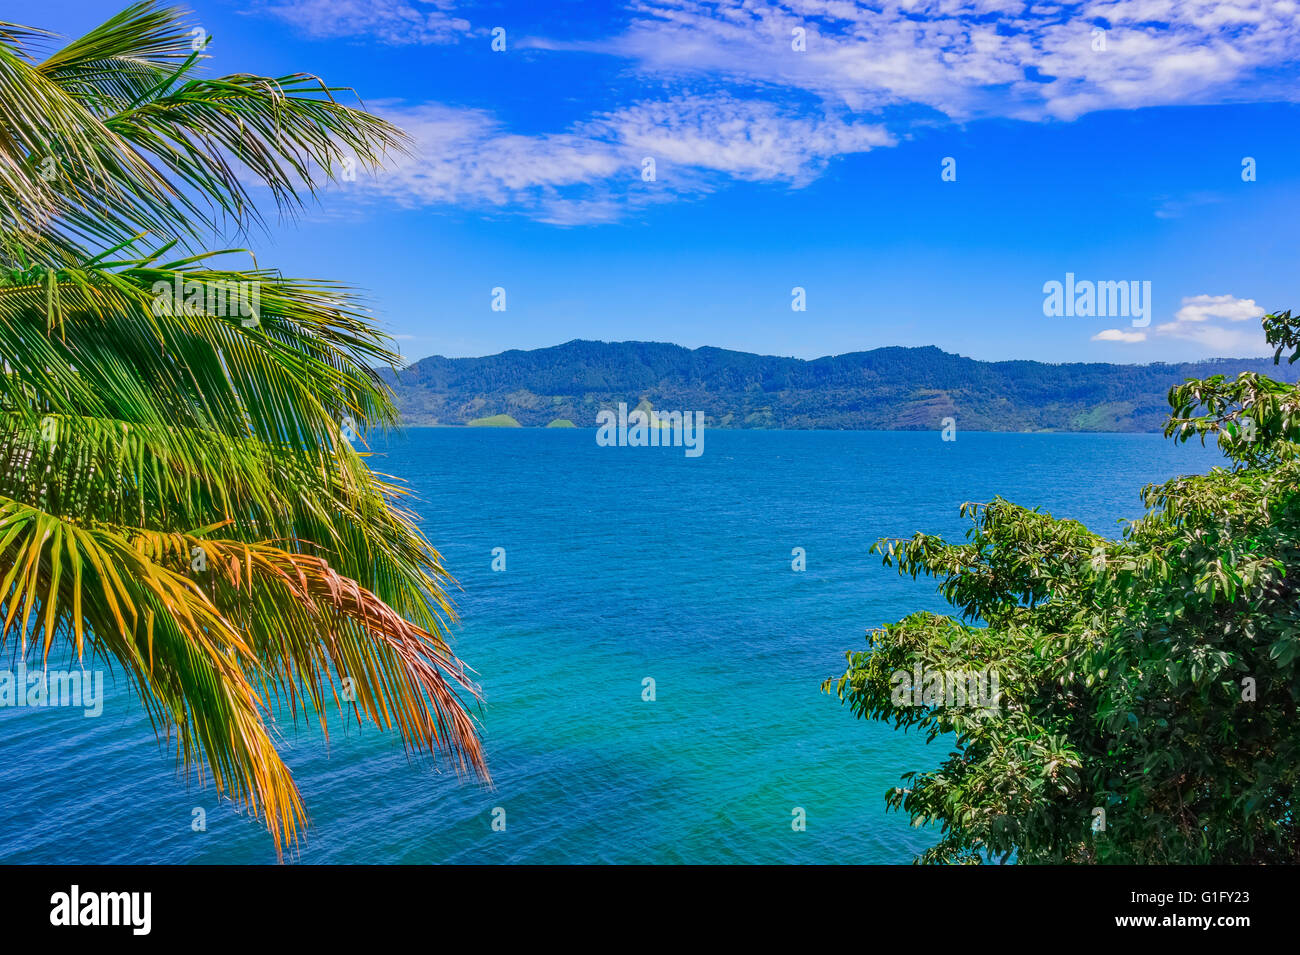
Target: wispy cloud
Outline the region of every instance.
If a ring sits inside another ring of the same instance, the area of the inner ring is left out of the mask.
[[[1154,329],[1157,335],[1193,342],[1216,354],[1236,357],[1268,355],[1274,350],[1266,342],[1261,325],[1257,321],[1265,313],[1254,300],[1238,298],[1229,294],[1219,295],[1204,294],[1184,298],[1173,322],[1161,324]]]
[[[801,90],[836,99],[858,110],[901,104],[924,105],[956,119],[984,115],[1067,119],[1098,110],[1200,102],[1295,100],[1296,69],[1287,66],[1300,58],[1300,7],[1295,0],[1090,0],[1070,4],[1013,0],[885,0],[872,6],[841,0],[634,0],[626,27],[603,39],[574,41],[561,36],[517,38],[517,47],[606,54],[630,60],[642,71],[656,75],[701,75]],[[450,43],[470,30],[469,14],[483,5],[449,0],[263,0],[256,8],[316,37],[351,37],[391,44]]]
[[[1156,217],[1162,219],[1173,219],[1180,218],[1193,210],[1221,203],[1226,199],[1223,195],[1211,192],[1199,191],[1186,196],[1176,197],[1161,196],[1157,198],[1160,203],[1155,212]]]
[[[600,116],[590,128],[625,146],[634,155],[657,158],[655,162],[688,169],[715,171],[741,180],[778,180],[801,186],[816,177],[831,157],[866,152],[873,148],[893,145],[896,139],[880,125],[847,121],[817,112],[797,113],[769,102],[722,97],[683,96],[660,102],[644,102]]]
[[[471,30],[469,21],[455,14],[451,0],[268,0],[254,7],[254,12],[261,12],[280,20],[308,36],[316,38],[363,38],[390,45],[443,44],[456,42]]]
[[[1261,328],[1232,328],[1216,325],[1202,325],[1174,322],[1155,327],[1157,334],[1193,342],[1203,347],[1207,352],[1226,357],[1254,357],[1272,355],[1273,349],[1267,344]]]
[[[793,110],[762,101],[688,96],[641,103],[597,115],[560,133],[526,136],[512,133],[488,111],[434,105],[371,104],[411,134],[417,145],[413,152],[362,185],[367,192],[387,196],[407,205],[444,205],[523,212],[543,221],[559,224],[602,222],[620,218],[627,209],[707,192],[731,180],[779,182],[796,188],[811,182],[834,157],[892,144],[895,138],[879,125]]]
[[[1230,294],[1216,295],[1202,294],[1183,298],[1173,320],[1156,326],[1151,330],[1156,338],[1177,339],[1197,344],[1210,353],[1232,357],[1249,357],[1271,354],[1273,350],[1266,342],[1259,320],[1265,312],[1253,299],[1239,298]],[[1145,332],[1116,329],[1106,329],[1092,336],[1092,340],[1134,344],[1148,341],[1148,336]]]
[[[645,0],[635,5],[637,16],[624,32],[603,42],[549,42],[551,48],[602,52],[632,59],[644,70],[656,74],[722,74],[740,81],[798,88],[841,100],[857,110],[907,103],[927,106],[953,118],[994,115],[1024,118],[1073,118],[1091,111],[1179,103],[1295,98],[1293,70],[1278,72],[1278,64],[1294,61],[1300,50],[1300,22],[1294,0],[1096,0],[1074,4],[1026,3],[1015,0],[905,0],[868,5],[832,0]],[[798,29],[803,31],[803,51],[795,49]]]
[[[628,18],[603,39],[512,36],[511,48],[612,56],[648,81],[682,95],[616,104],[562,130],[525,135],[508,130],[489,112],[426,104],[395,115],[426,147],[420,156],[382,179],[379,190],[407,202],[507,209],[559,224],[617,219],[636,205],[708,192],[728,180],[773,181],[800,187],[816,178],[833,158],[893,144],[916,122],[996,117],[1028,120],[1071,119],[1092,111],[1161,105],[1297,99],[1300,53],[1300,4],[1295,0],[1092,0],[1071,4],[1014,0],[885,0],[872,6],[841,0],[633,0]],[[259,9],[312,36],[365,38],[388,44],[451,43],[471,30],[470,12],[480,7],[446,0],[265,0]],[[1197,196],[1165,202],[1155,214],[1167,218],[1215,197]],[[655,158],[659,186],[639,180],[639,162]]]

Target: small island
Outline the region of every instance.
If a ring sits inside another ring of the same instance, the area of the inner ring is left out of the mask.
[[[523,427],[515,418],[507,414],[497,414],[491,416],[469,420],[465,425],[468,427],[513,428]]]

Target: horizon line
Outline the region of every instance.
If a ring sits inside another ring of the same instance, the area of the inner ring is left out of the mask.
[[[509,348],[483,355],[452,357],[435,353],[407,361],[395,370],[400,371],[427,360],[440,359],[447,361],[472,361],[500,357],[514,353],[525,354],[551,350],[577,344],[612,345],[655,345],[679,349],[692,353],[704,350],[718,351],[738,355],[798,362],[807,364],[889,350],[916,351],[936,350],[943,355],[985,364],[1024,363],[1055,367],[1079,365],[1096,365],[1136,367],[1197,365],[1221,362],[1272,361],[1276,365],[1282,365],[1274,355],[1243,356],[1216,356],[1180,361],[1150,361],[1144,362],[1090,361],[1056,362],[1022,358],[982,359],[947,351],[937,345],[885,345],[811,358],[755,352],[712,345],[701,345],[693,348],[673,342],[632,339],[614,340],[574,338],[560,343],[529,348]]]

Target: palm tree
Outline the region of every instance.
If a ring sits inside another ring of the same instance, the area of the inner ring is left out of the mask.
[[[267,268],[218,268],[234,250],[203,251],[203,243],[224,228],[243,236],[262,223],[249,189],[267,186],[279,212],[291,214],[350,163],[373,169],[406,143],[400,130],[335,98],[340,91],[309,75],[203,77],[206,44],[182,13],[144,1],[59,49],[46,31],[0,22],[0,510],[0,647],[47,666],[53,652],[122,668],[160,735],[175,741],[182,761],[265,822],[279,853],[305,823],[303,800],[268,731],[268,720],[284,711],[325,724],[331,708],[399,732],[409,751],[444,754],[462,771],[488,778],[471,706],[479,694],[446,640],[453,614],[444,565],[403,507],[401,485],[371,470],[343,433],[392,427],[398,419],[390,395],[372,369],[398,359],[347,288],[333,282],[287,278]]]

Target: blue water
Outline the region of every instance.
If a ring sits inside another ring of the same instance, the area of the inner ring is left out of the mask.
[[[1218,464],[1218,452],[1168,443],[1156,435],[1032,435],[963,433],[947,444],[934,432],[707,432],[703,457],[688,459],[680,449],[598,447],[592,430],[412,429],[389,444],[375,466],[410,481],[424,525],[460,582],[457,649],[478,672],[488,700],[482,714],[495,790],[462,780],[435,763],[408,760],[395,736],[338,725],[326,747],[315,724],[281,724],[285,751],[310,811],[311,827],[294,858],[306,863],[430,862],[906,862],[936,837],[883,810],[883,795],[904,771],[935,765],[947,749],[855,718],[818,689],[823,678],[843,671],[843,651],[862,647],[865,630],[919,609],[943,610],[930,582],[901,579],[867,551],[877,537],[929,532],[960,536],[959,504],[1000,494],[1118,535],[1117,518],[1138,516],[1140,485]],[[188,786],[121,682],[98,719],[67,710],[0,709],[0,862],[143,863],[267,863],[276,859],[265,831],[192,779]],[[494,547],[506,548],[506,572],[490,570]],[[792,808],[806,810],[807,831],[792,831]],[[806,572],[790,569],[795,546],[806,550]],[[505,809],[506,831],[492,831],[492,808]],[[195,807],[206,811],[206,832],[192,831]],[[641,700],[645,677],[655,680],[656,701]]]

